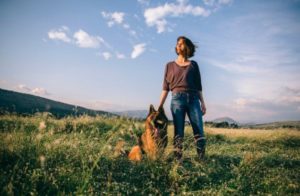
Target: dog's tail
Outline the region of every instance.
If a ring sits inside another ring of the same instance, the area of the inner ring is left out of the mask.
[[[140,146],[139,145],[135,145],[137,146],[134,146],[131,150],[128,155],[129,160],[134,161],[141,161],[142,157],[142,151]]]
[[[129,130],[129,131],[131,135],[131,138],[134,138],[137,144],[138,145],[133,146],[129,153],[128,152],[127,157],[130,159],[128,160],[135,161],[141,161],[142,157],[142,155],[144,152],[142,148],[142,141],[141,136],[139,136],[133,133],[132,129]]]

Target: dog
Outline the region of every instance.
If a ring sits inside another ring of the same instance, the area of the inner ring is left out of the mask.
[[[147,157],[152,160],[157,160],[158,156],[162,154],[167,145],[168,141],[167,129],[168,127],[168,119],[166,115],[165,114],[163,107],[159,107],[158,111],[157,112],[152,104],[151,103],[149,110],[149,112],[146,119],[145,126],[145,131],[138,140],[138,145],[134,146],[131,150],[128,155],[129,160],[134,161],[141,161],[142,159],[142,154],[146,154]]]

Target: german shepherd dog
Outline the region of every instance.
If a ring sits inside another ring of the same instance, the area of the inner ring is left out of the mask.
[[[139,140],[139,144],[133,147],[130,152],[129,151],[128,158],[132,161],[140,161],[142,158],[142,154],[146,154],[147,157],[152,160],[156,160],[161,153],[163,153],[163,152],[167,145],[168,141],[167,131],[168,123],[168,119],[165,114],[164,109],[161,107],[156,111],[153,106],[152,103],[150,106],[149,113],[146,119],[145,126],[145,131],[138,140]]]

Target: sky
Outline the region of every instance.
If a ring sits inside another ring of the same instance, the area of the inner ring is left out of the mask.
[[[204,98],[208,113],[203,117],[206,122],[221,117],[230,117],[239,122],[267,122],[291,120],[300,120],[300,0],[182,0],[168,1],[146,0],[88,0],[50,0],[0,0],[0,88],[27,93],[92,109],[110,111],[139,110],[148,110],[150,104],[158,106],[162,85],[164,69],[167,63],[176,59],[175,47],[177,37],[183,35],[192,40],[198,47],[193,60],[197,61],[200,68]],[[171,93],[168,97],[164,106],[170,119],[170,107]]]

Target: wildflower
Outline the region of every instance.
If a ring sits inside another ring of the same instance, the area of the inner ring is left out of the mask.
[[[111,150],[112,148],[111,144],[110,146],[109,144],[107,147],[108,150]]]
[[[14,148],[12,144],[8,144],[8,150],[11,152],[13,152]]]
[[[47,158],[43,155],[42,154],[39,158],[40,164],[42,168],[44,168],[46,159]]]
[[[40,141],[42,139],[43,135],[40,133],[39,132],[36,136],[36,140]]]
[[[61,138],[57,138],[59,139],[54,140],[53,144],[55,145],[59,145],[61,141]]]
[[[12,182],[10,181],[6,188],[7,194],[9,195],[13,195],[14,194],[13,189],[14,187]]]
[[[52,144],[46,143],[44,145],[47,150],[50,150],[52,146],[50,145]]]
[[[124,135],[124,131],[123,128],[120,132],[121,135]]]
[[[46,125],[44,121],[42,121],[41,123],[40,121],[39,128],[40,131],[46,128]]]

